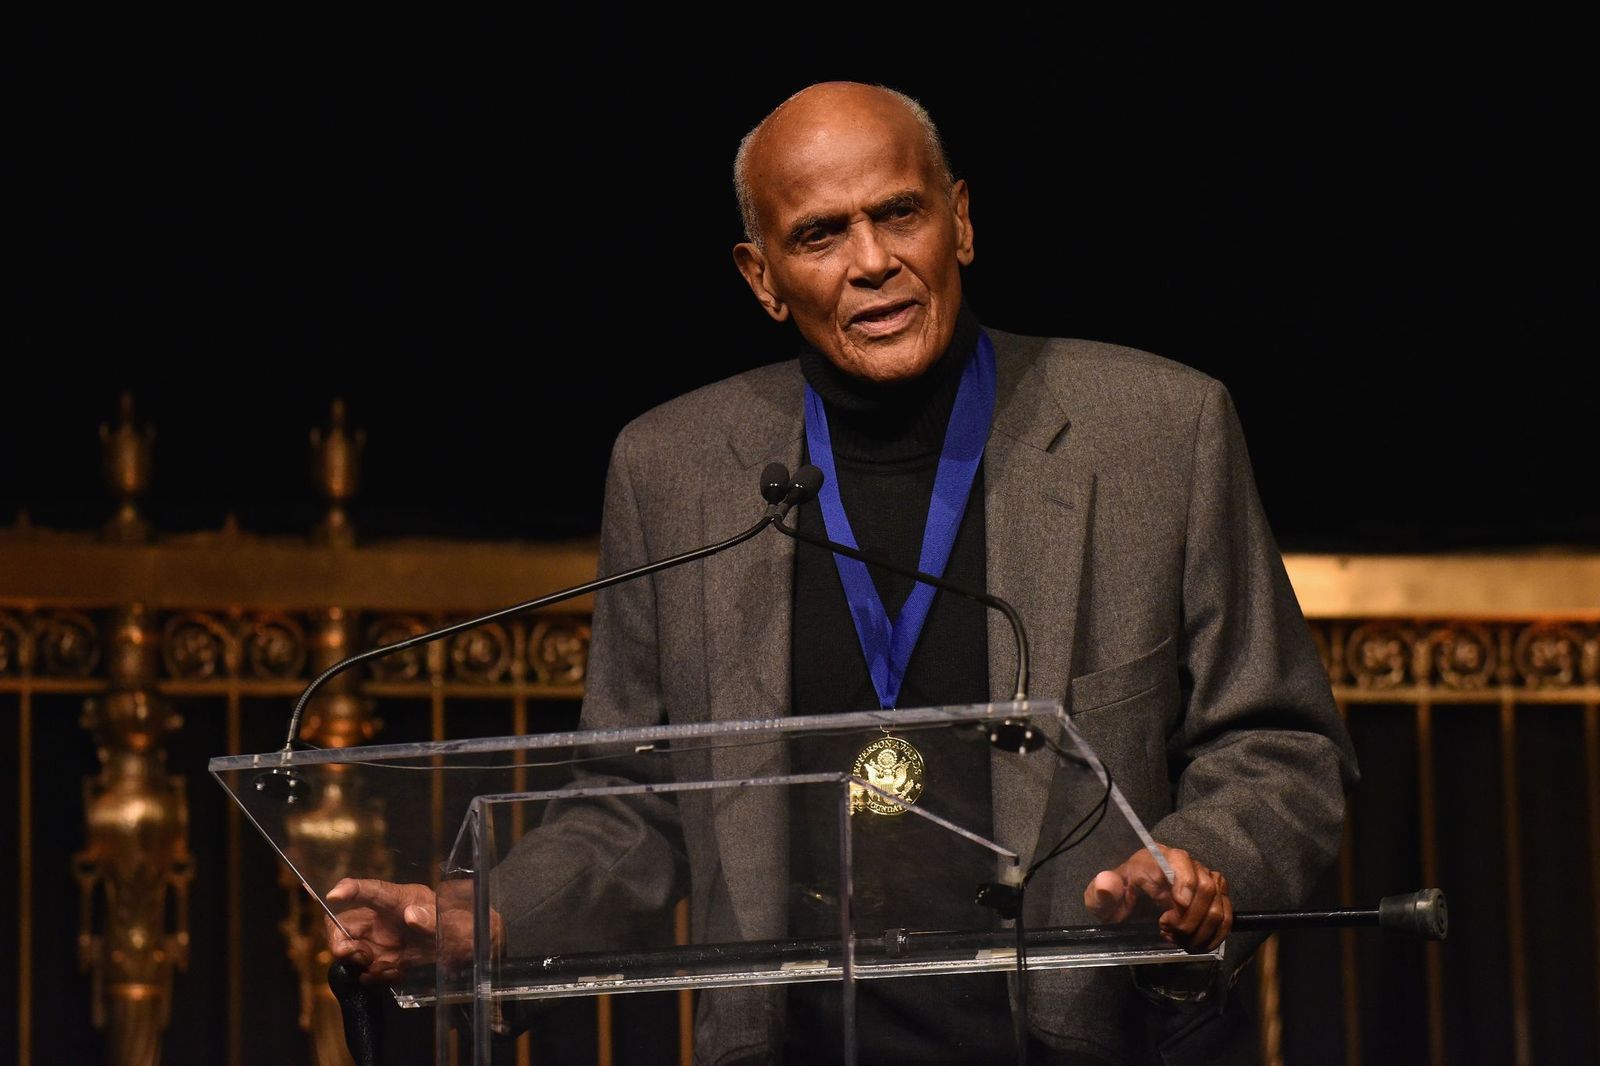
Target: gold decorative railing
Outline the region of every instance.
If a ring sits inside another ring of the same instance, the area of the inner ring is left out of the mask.
[[[204,772],[205,756],[277,746],[292,698],[321,667],[354,651],[594,576],[594,544],[528,545],[423,540],[362,544],[350,516],[362,443],[337,410],[311,443],[326,515],[304,539],[264,539],[236,529],[156,539],[138,508],[151,469],[151,438],[125,402],[121,423],[104,431],[110,522],[95,534],[49,532],[20,519],[0,534],[0,712],[15,716],[15,1054],[22,1064],[94,1056],[115,1064],[166,1062],[345,1061],[334,1008],[322,981],[327,959],[318,921],[297,890],[249,872],[276,868]],[[1374,895],[1438,883],[1451,892],[1455,928],[1448,944],[1385,949],[1373,933],[1273,938],[1253,966],[1264,1062],[1325,1061],[1336,1044],[1348,1064],[1413,1056],[1435,1063],[1480,1057],[1547,1062],[1565,1048],[1549,1000],[1568,1013],[1579,1048],[1600,1046],[1600,931],[1592,896],[1600,878],[1600,555],[1528,553],[1471,557],[1287,557],[1288,567],[1357,743],[1365,777],[1327,902],[1360,903]],[[578,602],[413,651],[339,679],[310,706],[304,735],[321,745],[533,731],[570,725],[585,676],[588,602]],[[382,817],[332,787],[309,803],[295,831],[310,839],[347,841],[319,855],[332,869],[383,838]],[[1523,750],[1552,723],[1568,744],[1560,768],[1530,779]],[[603,999],[591,1007],[593,1054],[608,1064],[626,1004]],[[1559,919],[1589,939],[1565,972],[1549,973],[1546,925]],[[690,1005],[685,995],[651,1022],[668,1028],[662,1053],[687,1060]],[[1503,954],[1502,998],[1484,1010],[1468,963]],[[1527,837],[1553,807],[1565,813],[1567,845],[1558,856]],[[1462,820],[1499,873],[1490,886],[1464,876],[1481,857],[1462,853]],[[1385,1011],[1411,996],[1417,1009],[1395,1028]],[[58,956],[75,944],[77,975],[62,981]],[[1544,878],[1562,881],[1561,910],[1553,916]],[[168,1029],[176,1014],[210,1025]],[[275,1036],[298,1019],[304,1037]]]
[[[83,1059],[88,1048],[111,1064],[251,1060],[245,1034],[263,1029],[247,1002],[274,973],[295,986],[305,1059],[318,1064],[347,1062],[335,1007],[323,979],[328,962],[320,919],[305,906],[298,886],[245,877],[247,850],[259,848],[234,809],[203,821],[223,831],[197,838],[191,812],[229,807],[204,775],[204,753],[186,750],[180,766],[169,757],[178,730],[214,726],[202,716],[221,713],[214,754],[277,746],[292,697],[321,669],[348,654],[594,576],[593,544],[527,546],[415,541],[360,546],[346,506],[357,484],[361,436],[344,428],[341,406],[312,438],[317,481],[328,511],[305,540],[259,538],[229,526],[218,532],[154,539],[137,503],[150,477],[152,433],[134,425],[131,401],[124,399],[120,425],[102,430],[114,516],[96,535],[34,529],[25,514],[0,535],[0,708],[15,714],[16,790],[15,1055],[22,1063]],[[589,601],[474,630],[337,678],[309,707],[300,735],[322,746],[344,746],[372,741],[384,727],[377,710],[410,708],[405,734],[442,738],[479,732],[528,732],[570,723],[586,675]],[[308,802],[293,831],[320,846],[317,859],[336,872],[359,848],[382,849],[383,820],[331,786]],[[76,950],[85,984],[78,995],[43,986],[41,955],[73,943],[74,930],[39,926],[40,905],[65,895],[75,879],[78,896]],[[162,1047],[172,1013],[186,996],[221,1016],[222,1046]],[[246,923],[279,926],[290,965],[248,955]],[[74,700],[83,740],[39,742],[40,714],[55,721]],[[221,986],[185,986],[182,973],[196,955],[223,961]],[[197,868],[220,855],[221,893],[190,896]],[[81,812],[71,840],[35,831],[69,806]],[[92,744],[99,770],[81,783],[70,769]],[[223,936],[192,942],[191,929],[220,926]],[[103,1035],[90,1040],[75,1021],[86,1016]]]
[[[1409,793],[1416,807],[1416,870],[1422,885],[1442,885],[1453,893],[1454,942],[1494,936],[1471,923],[1471,916],[1497,907],[1504,916],[1505,996],[1492,1010],[1509,1021],[1507,1039],[1485,1058],[1518,1063],[1570,1060],[1572,1048],[1600,1045],[1600,1012],[1593,997],[1600,986],[1600,924],[1592,920],[1600,877],[1600,553],[1529,552],[1516,554],[1391,557],[1288,556],[1287,564],[1341,708],[1354,733],[1365,777],[1338,862],[1338,903],[1356,905],[1357,861],[1354,836],[1383,834],[1382,813],[1362,809],[1363,794]],[[1413,1045],[1432,1064],[1480,1057],[1457,986],[1467,979],[1465,968],[1446,965],[1450,944],[1423,945],[1423,1034]],[[1544,981],[1539,997],[1564,1006],[1569,1028],[1534,1025],[1534,974],[1529,960],[1530,925],[1557,923],[1568,938],[1577,926],[1590,937],[1589,973],[1546,973],[1565,988]],[[1364,1027],[1359,934],[1346,930],[1340,941],[1343,1059],[1350,1064],[1394,1058],[1395,1047]],[[1496,894],[1460,875],[1478,856],[1447,856],[1441,838],[1464,819],[1498,820],[1493,848],[1503,856],[1504,883]],[[1519,740],[1534,714],[1545,716],[1537,725],[1561,727],[1580,752],[1569,775],[1527,781],[1519,757]],[[1532,855],[1525,841],[1528,818],[1564,818],[1569,838],[1559,853]],[[1405,719],[1410,760],[1363,741],[1365,720]],[[1279,948],[1262,954],[1261,1003],[1282,1001],[1276,975]],[[1279,1025],[1263,1025],[1263,1061],[1284,1062]],[[1455,744],[1477,761],[1440,760],[1442,722]],[[1442,812],[1440,796],[1477,792],[1477,804]],[[1530,899],[1527,872],[1531,860],[1540,882]],[[1460,746],[1463,727],[1478,727],[1470,745]],[[1556,898],[1539,889],[1560,885]]]
[[[0,583],[23,594],[0,597],[0,700],[13,700],[18,766],[18,1037],[19,1061],[31,1061],[34,930],[33,897],[41,858],[32,832],[36,802],[78,803],[77,785],[54,775],[71,761],[34,745],[35,702],[41,694],[83,696],[83,721],[99,751],[100,773],[81,786],[86,845],[70,862],[82,893],[79,952],[93,985],[89,1015],[107,1034],[107,1062],[156,1063],[171,1001],[173,972],[182,969],[191,946],[186,928],[189,849],[220,843],[189,840],[187,811],[192,804],[218,804],[225,798],[205,779],[203,762],[170,774],[163,752],[164,736],[182,725],[176,709],[196,699],[222,699],[227,751],[244,751],[245,705],[254,699],[258,738],[282,731],[291,698],[316,671],[351,652],[443,623],[467,611],[456,598],[429,603],[409,594],[407,609],[307,607],[281,596],[273,609],[246,606],[222,584],[207,601],[183,609],[170,603],[173,589],[140,588],[137,572],[160,574],[145,552],[94,547],[94,563],[135,599],[120,605],[90,598],[33,596],[17,569],[52,556],[68,561],[81,550],[35,546],[24,552],[0,551]],[[438,740],[474,726],[467,705],[503,705],[500,731],[537,731],[540,706],[581,697],[588,633],[586,614],[545,614],[463,635],[446,644],[399,655],[365,677],[338,678],[310,707],[301,735],[325,747],[370,741],[382,726],[373,710],[401,700],[426,704],[425,735]],[[488,567],[509,592],[578,583],[593,564],[589,551],[470,548],[458,553],[444,546],[422,553],[433,572],[454,571],[467,589],[477,568]],[[239,1062],[244,987],[241,916],[262,911],[240,880],[240,849],[248,846],[235,811],[228,811],[226,899],[229,942],[193,945],[228,958],[229,1061]],[[302,1024],[315,1029],[319,1043],[340,1039],[321,976],[327,971],[319,921],[299,906],[299,886],[289,886],[288,946],[302,985]],[[248,549],[229,548],[219,573],[251,574]],[[308,818],[336,818],[338,797],[319,797]],[[212,550],[194,549],[185,556],[201,566],[222,561]],[[357,840],[381,842],[381,825],[365,825]],[[44,942],[60,942],[66,931],[52,930]]]

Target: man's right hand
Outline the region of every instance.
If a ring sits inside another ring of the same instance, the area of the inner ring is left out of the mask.
[[[338,882],[325,896],[327,904],[338,916],[344,930],[330,918],[325,918],[329,946],[334,960],[348,962],[360,969],[362,983],[393,983],[411,966],[430,964],[435,956],[436,895],[430,887],[420,884],[399,884],[373,879],[346,878]]]
[[[1194,954],[1214,951],[1232,929],[1233,911],[1228,879],[1184,850],[1158,843],[1176,879],[1170,884],[1148,849],[1141,848],[1115,870],[1102,871],[1085,887],[1084,905],[1100,922],[1113,923],[1151,919],[1158,920],[1161,937]]]

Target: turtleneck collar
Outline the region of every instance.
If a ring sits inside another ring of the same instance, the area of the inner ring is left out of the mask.
[[[886,384],[871,382],[846,373],[809,345],[803,345],[798,358],[805,378],[824,403],[836,458],[866,462],[894,462],[919,458],[940,452],[963,370],[976,348],[980,327],[969,306],[963,300],[949,346],[926,372],[914,380]]]

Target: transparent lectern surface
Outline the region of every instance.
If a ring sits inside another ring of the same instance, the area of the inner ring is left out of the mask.
[[[856,980],[1015,968],[1018,934],[992,903],[1029,877],[1023,954],[1030,969],[1195,959],[1159,938],[1152,921],[1108,928],[1080,905],[1092,876],[1145,851],[1159,878],[1166,862],[1056,702],[1010,703],[242,756],[212,760],[212,770],[310,893],[349,931],[359,935],[372,912],[326,899],[345,877],[405,886],[437,903],[433,926],[397,931],[395,951],[405,957],[395,996],[407,1006],[444,999],[472,1005],[479,1025],[504,1027],[499,1011],[515,1001],[636,990],[820,981],[840,982],[843,997]],[[1080,903],[1069,916],[1038,904],[1071,891]]]

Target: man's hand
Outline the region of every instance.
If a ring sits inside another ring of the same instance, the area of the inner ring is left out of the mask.
[[[446,881],[436,891],[423,884],[399,884],[373,879],[346,878],[337,883],[325,896],[349,935],[330,919],[324,919],[332,956],[361,968],[362,983],[390,983],[399,979],[409,967],[428,964],[439,958],[446,966],[464,966],[471,961],[473,945],[472,881],[463,880]],[[503,924],[497,911],[490,911],[491,951],[498,955],[504,939]]]
[[[1084,904],[1097,920],[1110,924],[1156,918],[1164,938],[1192,953],[1210,952],[1225,939],[1232,926],[1233,911],[1227,878],[1181,850],[1158,844],[1172,869],[1175,881],[1171,886],[1150,852],[1142,847],[1117,869],[1099,872],[1085,890]]]
[[[435,955],[436,896],[432,889],[423,884],[397,884],[374,879],[345,878],[337,883],[324,898],[337,915],[344,931],[330,918],[324,919],[332,958],[350,963],[362,970],[360,980],[364,983],[388,983],[398,980],[409,967],[430,963]]]

